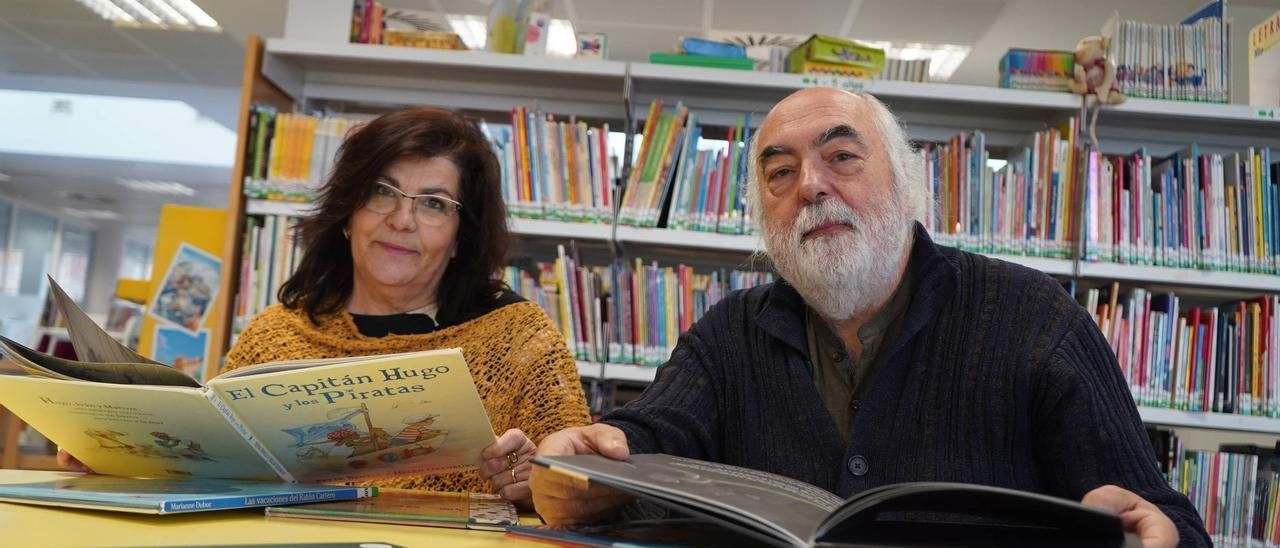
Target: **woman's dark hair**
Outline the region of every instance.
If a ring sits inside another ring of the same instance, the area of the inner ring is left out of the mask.
[[[432,108],[413,108],[388,113],[355,130],[342,144],[333,171],[321,190],[316,211],[299,222],[295,235],[305,246],[298,267],[280,289],[279,300],[287,308],[304,310],[313,323],[321,316],[342,309],[353,291],[354,269],[349,240],[342,233],[352,215],[367,202],[373,191],[375,182],[393,163],[406,158],[447,158],[459,168],[462,207],[457,235],[457,255],[447,266],[439,286],[437,319],[460,321],[489,306],[507,286],[493,275],[503,264],[510,238],[506,222],[506,211],[501,192],[501,175],[498,161],[484,134],[474,123],[455,112]]]

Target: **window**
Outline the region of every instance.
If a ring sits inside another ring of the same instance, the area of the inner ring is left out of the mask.
[[[52,271],[54,243],[58,227],[57,219],[49,215],[27,209],[17,208],[16,231],[13,248],[7,262],[4,293],[8,295],[43,295],[47,282],[44,276]]]
[[[147,242],[135,240],[125,240],[122,259],[118,277],[124,279],[150,279],[152,267],[152,246]]]
[[[55,279],[73,300],[84,308],[93,249],[94,232],[87,229],[64,224]]]

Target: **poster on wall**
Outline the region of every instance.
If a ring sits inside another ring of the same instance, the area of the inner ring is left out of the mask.
[[[154,359],[159,362],[168,365],[185,373],[197,379],[202,379],[209,337],[209,331],[205,329],[201,330],[194,336],[185,330],[166,324],[158,324],[155,329],[154,337],[155,343]]]
[[[183,242],[168,266],[159,289],[151,300],[150,314],[184,329],[192,336],[196,336],[213,306],[216,293],[220,285],[221,259]]]

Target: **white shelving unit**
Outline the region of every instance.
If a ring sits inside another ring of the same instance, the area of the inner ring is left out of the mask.
[[[1198,413],[1161,408],[1139,407],[1139,412],[1144,423],[1164,426],[1233,431],[1267,434],[1280,434],[1280,419],[1266,417],[1248,416],[1217,413]],[[653,381],[656,375],[657,367],[615,364],[605,364],[601,375],[601,363],[578,361],[578,369],[580,376],[592,379],[641,383],[648,383]]]
[[[622,364],[603,364],[605,373],[601,374],[601,363],[595,362],[578,361],[577,365],[580,377],[602,380],[624,381],[640,383],[652,383],[656,375],[657,367]]]
[[[567,60],[473,52],[442,51],[292,39],[272,39],[265,43],[263,75],[303,106],[374,110],[406,105],[432,104],[499,113],[518,105],[535,105],[550,113],[618,120],[643,117],[650,100],[681,101],[712,125],[731,125],[745,112],[757,126],[773,103],[800,88],[819,86],[866,91],[884,100],[906,123],[914,139],[944,140],[960,131],[981,129],[992,146],[1024,147],[1031,132],[1056,125],[1079,112],[1080,100],[1070,94],[959,85],[860,80],[834,77],[747,72],[636,63]],[[1127,153],[1143,146],[1156,157],[1197,142],[1205,152],[1223,152],[1255,145],[1280,149],[1280,109],[1258,109],[1245,106],[1137,99],[1102,112],[1098,130],[1105,152]],[[1204,290],[1280,292],[1280,277],[1013,256],[996,256],[1052,275],[1192,287]],[[759,250],[759,237],[512,218],[511,227],[516,234],[538,237],[605,241],[747,254]],[[1151,424],[1280,434],[1280,419],[1182,412],[1163,409],[1142,409],[1143,419]],[[612,364],[579,363],[579,373],[586,377],[650,383],[657,368]],[[251,200],[245,210],[251,214],[301,214],[302,204],[268,204]]]

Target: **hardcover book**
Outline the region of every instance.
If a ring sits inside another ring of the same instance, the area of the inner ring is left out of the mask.
[[[0,336],[0,351],[25,370],[26,376],[0,376],[0,403],[99,474],[123,476],[271,480],[291,482],[352,482],[395,476],[437,474],[475,467],[482,449],[496,439],[459,348],[380,356],[277,362],[244,367],[222,374],[203,385],[185,374],[135,354],[106,335],[54,284],[53,291],[66,316],[77,355],[91,361],[70,361],[48,356]]]
[[[720,526],[735,535],[744,535],[765,544],[784,546],[846,545],[1019,546],[1141,546],[1137,536],[1125,533],[1119,516],[1074,502],[1043,495],[987,486],[934,482],[902,483],[869,489],[845,500],[817,487],[790,478],[744,468],[661,454],[640,454],[620,462],[596,455],[561,457],[534,457],[534,464],[568,476],[582,488],[593,482],[611,487],[684,516],[684,520],[671,520],[673,526],[691,518]],[[613,536],[607,527],[588,529],[585,533]],[[618,524],[630,531],[633,542],[636,529],[632,525]]]
[[[413,525],[500,531],[519,524],[518,514],[513,504],[498,495],[475,493],[453,493],[392,489],[380,489],[376,498],[290,506],[271,506],[266,509],[266,515],[272,517]]]
[[[78,473],[14,470],[0,470],[0,500],[17,503],[150,514],[168,514],[329,501],[339,501],[374,496],[378,489],[367,487],[330,486],[214,479],[189,480],[169,479],[137,479]]]

